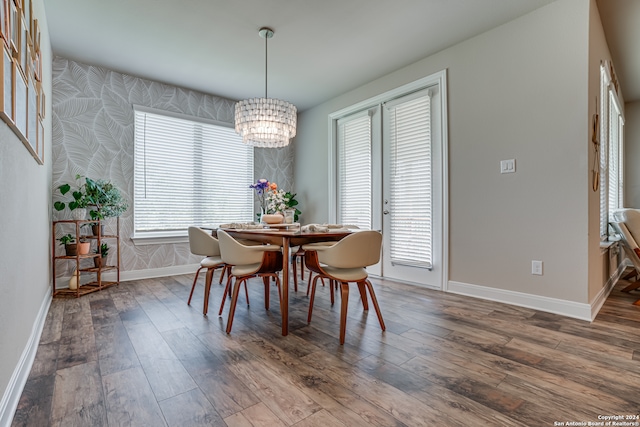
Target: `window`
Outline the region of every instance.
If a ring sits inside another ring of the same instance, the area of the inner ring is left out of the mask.
[[[244,143],[231,127],[192,117],[158,111],[136,106],[135,113],[134,208],[134,237],[185,236],[188,226],[212,226],[228,222],[253,220],[253,194],[248,189],[253,180],[253,149]]]
[[[371,146],[371,118],[368,110],[338,120],[338,167],[339,171],[338,190],[339,199],[338,204],[338,214],[339,222],[343,224],[356,225],[361,228],[372,229],[372,201],[371,186],[372,178],[371,163],[372,159]]]
[[[600,120],[601,124],[600,131],[600,226],[601,240],[608,240],[608,224],[613,211],[623,207],[624,200],[623,169],[623,136],[624,120],[615,87],[612,82],[609,62],[601,64],[601,87]]]

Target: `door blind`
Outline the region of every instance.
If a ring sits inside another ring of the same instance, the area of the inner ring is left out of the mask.
[[[389,252],[392,263],[430,268],[432,264],[432,191],[430,105],[430,96],[426,90],[418,94],[413,94],[387,104],[391,154],[390,162],[391,166],[389,211],[390,219],[390,243]]]
[[[372,174],[371,165],[372,161],[371,144],[371,119],[368,112],[363,112],[338,120],[338,136],[337,140],[339,153],[338,170],[338,192],[339,196],[338,205],[338,219],[340,223],[354,225],[364,229],[372,229]]]
[[[253,149],[244,144],[232,128],[203,122],[198,119],[192,120],[137,110],[135,114],[134,207],[134,233],[183,231],[190,226],[215,225],[228,222],[253,220],[253,193],[248,189],[253,180]]]

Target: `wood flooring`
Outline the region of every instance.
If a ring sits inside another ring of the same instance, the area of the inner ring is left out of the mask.
[[[330,305],[328,289],[318,286],[312,322],[307,324],[306,281],[297,293],[291,292],[290,335],[282,337],[276,286],[271,286],[271,311],[264,310],[264,289],[260,280],[249,281],[250,308],[241,292],[231,335],[224,333],[228,303],[222,317],[217,316],[222,290],[215,275],[208,318],[202,315],[204,273],[200,277],[191,306],[186,305],[193,275],[134,281],[77,299],[53,299],[35,361],[13,421],[13,426],[269,426],[323,427],[346,426],[550,426],[603,422],[601,416],[622,415],[631,419],[618,421],[639,422],[640,406],[640,306],[633,305],[640,292],[620,293],[625,283],[618,284],[593,323],[586,322],[524,308],[434,291],[384,280],[372,279],[388,330],[382,333],[374,311],[364,312],[355,286],[350,293],[346,345],[338,345],[340,304]]]

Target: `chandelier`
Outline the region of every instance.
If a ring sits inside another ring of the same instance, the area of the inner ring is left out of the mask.
[[[235,106],[235,130],[242,138],[244,143],[256,147],[277,148],[287,146],[296,134],[297,110],[295,106],[288,102],[267,97],[267,40],[273,37],[274,31],[266,27],[259,30],[259,36],[265,39],[265,97],[248,99],[237,102]]]

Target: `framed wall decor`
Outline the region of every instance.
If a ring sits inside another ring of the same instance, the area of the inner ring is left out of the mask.
[[[37,137],[36,133],[37,131],[38,113],[37,96],[35,80],[32,76],[28,76],[27,101],[27,131],[26,136],[33,149],[37,152]]]
[[[39,120],[43,120],[45,116],[45,105],[46,107],[45,96],[44,91],[40,82],[36,84],[38,96],[38,114]]]
[[[12,56],[16,55],[18,51],[19,41],[19,10],[16,5],[12,0],[8,0],[9,2],[9,15],[8,13],[9,29],[11,35],[9,43],[11,50]]]
[[[44,134],[44,124],[42,120],[38,120],[37,127],[37,137],[36,135],[37,141],[37,156],[41,164],[45,163],[44,162],[44,145],[45,141]]]
[[[28,43],[29,45],[28,29],[27,25],[24,19],[20,18],[19,22],[20,26],[20,40],[19,49],[20,67],[26,78],[28,71],[28,60],[29,62],[28,53]]]
[[[13,120],[21,135],[23,142],[26,141],[27,127],[27,106],[28,101],[27,84],[25,77],[22,74],[19,68],[18,62],[14,59],[13,64],[14,86],[13,113]]]
[[[5,42],[0,42],[0,68],[2,75],[0,82],[0,118],[5,121],[39,164],[44,164],[44,127],[43,120],[45,112],[45,98],[41,83],[42,73],[42,60],[40,48],[40,32],[38,21],[33,19],[32,6],[32,0],[0,0],[0,35]]]
[[[3,74],[1,90],[2,93],[0,99],[0,117],[9,124],[13,124],[13,63],[11,55],[9,54],[8,47],[2,47],[2,67],[1,67]]]
[[[7,29],[7,14],[8,16],[7,7],[7,2],[12,0],[0,0],[0,35],[2,38],[4,43],[6,44],[9,33]]]
[[[31,5],[31,0],[24,0],[22,5],[21,7],[23,15],[24,21],[28,24],[27,31],[31,30],[30,29],[31,21],[31,10],[32,12]]]

